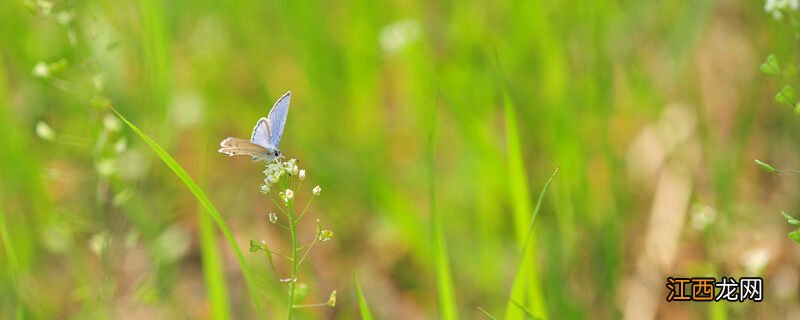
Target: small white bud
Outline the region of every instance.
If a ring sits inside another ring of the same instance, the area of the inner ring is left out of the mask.
[[[319,241],[324,242],[330,240],[334,235],[335,234],[331,231],[326,229],[324,229],[319,232],[318,239]]]
[[[117,153],[121,153],[125,151],[127,148],[127,139],[126,141],[125,137],[122,137],[114,144],[114,148]]]
[[[105,83],[105,78],[103,74],[98,73],[98,74],[93,75],[91,78],[91,82],[94,87],[96,91],[102,91]]]
[[[285,194],[285,198],[288,200],[286,201],[293,199],[293,191],[290,189],[286,189]]]
[[[297,175],[299,171],[299,169],[297,165],[294,165],[292,169],[292,175]]]
[[[109,176],[116,172],[116,163],[114,159],[107,158],[105,159],[101,159],[96,162],[95,166],[97,171],[100,176]]]
[[[321,191],[321,187],[318,185],[316,186],[312,189],[312,193],[315,195],[319,195]]]
[[[278,219],[277,215],[273,212],[270,212],[269,215],[269,219],[270,223],[275,224],[277,223]]]
[[[300,171],[299,169],[298,177],[300,181],[303,181],[305,178],[305,169],[301,169]]]
[[[41,139],[50,141],[54,139],[55,137],[55,133],[51,127],[44,122],[43,121],[39,121],[36,125],[36,133]]]
[[[261,189],[260,191],[265,194],[268,194],[270,191],[270,189],[268,185],[264,184],[265,185],[261,185]]]
[[[103,124],[106,129],[113,132],[118,131],[121,129],[121,124],[117,117],[114,116],[110,114],[106,114],[103,118]]]
[[[50,76],[51,72],[50,68],[47,64],[43,62],[38,62],[34,67],[32,71],[32,74],[37,77],[43,78],[47,78]]]
[[[329,299],[326,304],[331,307],[335,307],[336,303],[337,290],[333,290],[330,295],[329,298]]]

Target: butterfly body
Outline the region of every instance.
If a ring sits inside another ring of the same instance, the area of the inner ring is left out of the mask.
[[[278,146],[282,135],[288,111],[290,100],[290,92],[286,92],[275,104],[271,110],[267,118],[262,118],[256,123],[250,140],[231,137],[221,140],[219,152],[230,156],[241,155],[253,156],[253,161],[272,161],[281,156]]]

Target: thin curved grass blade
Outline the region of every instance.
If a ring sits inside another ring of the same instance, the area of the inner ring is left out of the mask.
[[[513,282],[509,300],[506,309],[506,320],[516,314],[514,311],[523,311],[526,318],[533,314],[526,308],[514,300],[519,297],[525,297],[525,290],[528,284],[529,274],[528,266],[534,264],[532,250],[528,250],[534,238],[533,231],[538,213],[540,209],[543,198],[550,185],[560,170],[559,166],[553,173],[543,187],[540,193],[533,211],[528,231],[520,254],[521,256],[519,264],[515,273],[515,277]]]
[[[260,317],[264,315],[262,306],[253,282],[253,277],[238,245],[233,237],[229,228],[211,201],[189,175],[162,147],[123,116],[113,107],[109,107],[116,115],[142,139],[175,174],[187,187],[205,210],[211,217],[217,225],[234,251],[237,260],[240,266],[257,312]]]
[[[354,276],[353,279],[359,305],[359,308],[362,320],[373,320],[373,316],[365,298],[362,290],[358,281],[357,277]]]
[[[434,107],[428,144],[429,150],[428,160],[429,170],[429,188],[430,210],[432,230],[433,252],[434,265],[436,278],[439,308],[439,319],[458,319],[457,307],[447,248],[443,229],[442,216],[436,209],[435,174],[435,143],[436,121],[436,110]]]

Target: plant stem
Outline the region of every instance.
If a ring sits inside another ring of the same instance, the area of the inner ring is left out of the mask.
[[[309,253],[310,251],[317,242],[316,240],[310,244],[304,254],[298,262],[298,266],[301,264]]]
[[[312,195],[312,196],[307,203],[303,210],[300,214],[296,220],[299,221],[303,216],[306,212],[309,207],[315,196]]]
[[[294,307],[297,308],[301,308],[318,307],[323,307],[331,305],[327,302],[323,302],[325,303],[306,304],[295,305]]]
[[[292,254],[291,263],[291,270],[289,286],[289,295],[286,315],[286,319],[290,320],[292,317],[294,307],[293,303],[295,290],[297,282],[298,257],[297,252],[298,243],[297,238],[296,221],[294,217],[293,203],[290,199],[288,208],[289,218],[289,226],[291,237]]]

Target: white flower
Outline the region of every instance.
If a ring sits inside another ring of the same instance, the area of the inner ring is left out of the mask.
[[[100,159],[96,164],[96,169],[99,175],[102,176],[109,176],[115,172],[116,172],[116,163],[114,159],[106,158],[104,159]]]
[[[418,39],[422,29],[420,25],[416,20],[410,19],[405,19],[387,25],[382,28],[379,35],[379,42],[381,47],[386,53],[391,54],[397,52]]]
[[[285,198],[286,196],[287,201],[293,198],[293,191],[290,189],[286,189],[285,194]]]
[[[270,223],[275,224],[277,223],[278,219],[277,215],[273,212],[270,212],[269,215],[269,219]]]
[[[312,193],[315,195],[319,195],[321,191],[321,187],[318,185],[316,186],[312,189]]]
[[[716,211],[712,206],[696,204],[692,207],[692,211],[690,217],[692,226],[697,230],[700,231],[704,230],[707,226],[714,222],[715,222],[717,216]]]
[[[269,186],[265,184],[263,185],[261,185],[261,192],[265,194],[268,194],[270,190]]]
[[[104,75],[100,73],[96,74],[91,77],[91,82],[94,87],[96,91],[102,91],[104,87],[105,79]]]
[[[326,304],[331,307],[335,307],[336,303],[337,290],[333,290],[330,295],[329,298],[328,302]]]
[[[38,62],[35,66],[32,71],[32,74],[37,77],[44,78],[48,78],[52,72],[47,64],[43,62]]]
[[[292,175],[297,175],[299,171],[299,169],[297,165],[294,165],[292,169]]]
[[[330,240],[334,235],[334,233],[332,231],[325,229],[319,231],[318,238],[319,241],[324,242]]]
[[[127,148],[127,139],[126,141],[125,137],[122,137],[114,144],[114,148],[117,153],[121,153],[125,151]]]
[[[119,131],[121,128],[121,124],[117,117],[114,116],[110,114],[106,114],[103,118],[103,125],[107,130],[112,131]]]
[[[74,20],[74,13],[69,11],[61,11],[56,14],[55,17],[59,24],[63,25],[67,25]]]
[[[741,262],[746,270],[747,274],[752,275],[760,275],[763,270],[771,259],[771,254],[768,249],[761,248],[756,249],[752,249],[744,252],[741,257]]]
[[[289,174],[292,174],[293,170],[294,166],[295,167],[294,163],[290,160],[282,163],[284,171]]]
[[[51,127],[44,122],[43,121],[39,121],[36,125],[36,135],[45,140],[52,141],[55,137],[55,133]]]
[[[305,170],[303,169],[301,170],[299,170],[298,177],[300,181],[303,181],[305,178]]]
[[[800,1],[796,0],[767,0],[765,3],[764,10],[768,13],[772,15],[774,19],[779,20],[783,18],[783,12],[793,10],[791,11],[796,11],[800,6]]]

